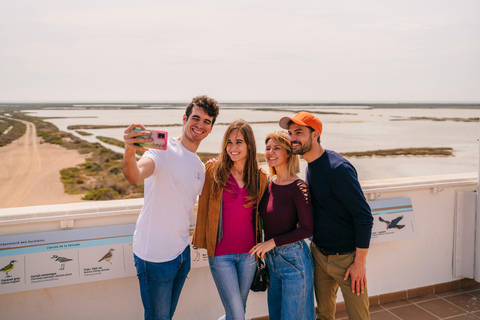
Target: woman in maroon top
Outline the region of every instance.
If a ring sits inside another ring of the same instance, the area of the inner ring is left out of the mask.
[[[299,169],[298,155],[293,155],[288,135],[282,132],[273,132],[266,137],[266,159],[273,177],[259,206],[259,211],[262,218],[265,235],[265,241],[257,245],[250,251],[251,255],[256,254],[261,258],[265,257],[269,269],[270,279],[268,291],[269,320],[292,319],[314,319],[313,274],[313,264],[310,251],[304,240],[313,235],[313,221],[311,200],[307,184],[297,176]]]

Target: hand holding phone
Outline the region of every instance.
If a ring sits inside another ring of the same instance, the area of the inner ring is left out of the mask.
[[[139,138],[143,138],[145,139],[152,138],[153,140],[152,142],[148,143],[140,142],[142,143],[136,143],[136,145],[146,148],[162,150],[166,150],[167,148],[168,136],[168,132],[160,130],[152,130],[154,129],[145,130],[137,127],[133,129],[133,132],[148,131],[150,132],[150,136],[139,136]]]

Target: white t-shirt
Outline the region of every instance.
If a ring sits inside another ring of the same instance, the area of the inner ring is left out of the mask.
[[[155,172],[145,180],[144,205],[138,218],[133,243],[133,252],[141,259],[152,262],[164,262],[173,260],[184,251],[189,242],[189,231],[190,217],[192,216],[197,195],[201,193],[205,179],[205,169],[204,165],[195,153],[189,151],[176,139],[169,136],[167,151],[150,149],[142,156],[152,159],[155,163]]]

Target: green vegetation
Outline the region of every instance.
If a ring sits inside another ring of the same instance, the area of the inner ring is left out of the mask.
[[[93,135],[93,134],[83,131],[76,131],[77,133],[83,136],[89,136]]]
[[[382,156],[380,157],[389,156],[453,156],[452,148],[401,148],[397,149],[389,149],[379,150],[360,152],[351,152],[341,153],[342,156],[349,157],[363,157]]]
[[[7,120],[9,119],[0,118],[0,135],[2,134],[8,129],[13,126],[9,123],[11,122]]]
[[[26,125],[11,118],[30,121],[36,125],[38,136],[42,137],[43,142],[57,144],[68,149],[73,149],[86,156],[86,160],[83,164],[61,170],[61,180],[67,193],[85,194],[84,200],[104,200],[143,197],[143,182],[133,185],[128,184],[122,173],[122,154],[114,152],[104,147],[99,143],[89,143],[69,133],[60,131],[57,127],[41,118],[28,116],[22,112],[20,108],[4,106],[0,107],[0,146],[5,145],[25,134]],[[405,148],[403,149],[395,149],[342,153],[347,157],[398,156],[453,156],[452,148]],[[444,118],[415,117],[407,119],[391,119],[398,120],[461,121],[478,122],[479,118],[464,119],[460,118]],[[106,125],[77,125],[68,127],[73,130],[111,128],[125,128],[125,125],[112,126]],[[98,136],[99,141],[124,148],[124,142],[115,139]],[[294,113],[301,110],[285,109],[275,109],[276,104],[265,104],[264,109],[253,109],[260,110],[290,112]],[[213,158],[218,157],[218,153],[197,153],[203,162]],[[164,124],[162,125],[147,125],[147,127],[181,127],[183,124]],[[418,107],[415,105],[378,105],[374,107]],[[249,123],[256,124],[277,123],[277,121],[258,121]],[[265,162],[265,157],[262,153],[257,155],[260,162]],[[45,107],[41,105],[27,105],[29,109]],[[431,108],[445,107],[441,105],[426,105]],[[82,131],[76,131],[81,135],[89,135],[89,133]],[[479,105],[465,106],[463,107],[479,108]],[[313,110],[312,113],[331,113]],[[238,105],[238,109],[246,110],[242,105]],[[229,125],[229,123],[217,123],[217,125]],[[3,117],[7,112],[11,117]],[[9,128],[8,133],[2,134]],[[307,108],[310,104],[304,104]],[[323,104],[311,104],[312,106]],[[91,109],[103,109],[97,107]]]
[[[118,199],[120,195],[117,191],[113,190],[110,188],[99,188],[101,189],[97,189],[89,191],[82,199],[87,200],[109,200]]]
[[[105,143],[116,146],[122,148],[126,147],[125,146],[125,143],[122,141],[112,138],[100,136],[97,136],[96,138]],[[140,156],[145,152],[141,151],[136,151],[136,154]]]
[[[119,147],[124,148],[125,145],[124,142],[113,138],[110,138],[101,136],[97,136],[96,138],[105,143]]]
[[[402,148],[400,149],[389,149],[379,150],[360,152],[351,152],[339,153],[345,157],[367,157],[378,156],[382,157],[389,156],[453,156],[453,148]],[[213,158],[218,158],[219,154],[217,153],[196,153],[204,163]],[[257,153],[257,160],[261,163],[267,162],[266,161],[265,155]]]
[[[83,199],[88,200],[104,200],[134,198],[143,197],[143,182],[131,185],[126,181],[122,173],[122,163],[123,155],[106,148],[99,143],[90,143],[79,138],[69,133],[59,131],[57,127],[50,123],[38,118],[28,116],[21,112],[11,113],[14,118],[20,119],[34,123],[36,126],[38,136],[42,137],[43,142],[60,145],[65,148],[76,150],[81,154],[86,155],[86,162],[75,167],[66,168],[60,171],[61,180],[64,185],[65,192],[72,194],[86,194]],[[18,123],[18,121],[12,121]]]
[[[25,134],[26,130],[26,125],[20,121],[16,121],[6,117],[0,117],[0,147],[7,145],[13,141],[19,138]],[[9,129],[7,133],[3,133],[8,129]]]

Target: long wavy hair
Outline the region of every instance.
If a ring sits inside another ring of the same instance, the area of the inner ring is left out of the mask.
[[[283,131],[275,131],[268,134],[265,140],[265,144],[267,144],[269,140],[273,140],[275,142],[279,145],[286,149],[288,156],[287,163],[287,167],[288,173],[292,176],[300,172],[299,159],[299,155],[294,155],[292,151],[292,147],[287,133]],[[269,172],[271,177],[275,176],[276,172],[275,168],[269,166]]]
[[[243,179],[248,195],[246,202],[245,207],[250,207],[262,196],[259,184],[260,174],[260,170],[256,154],[256,145],[253,131],[250,125],[242,119],[238,119],[229,125],[224,135],[222,143],[222,147],[214,172],[214,193],[224,189],[228,180],[233,163],[226,150],[228,139],[230,135],[234,130],[238,130],[242,135],[247,147],[247,156],[244,171]]]

